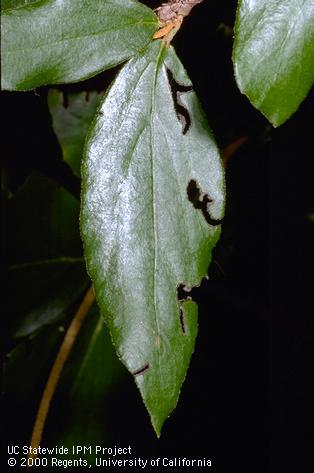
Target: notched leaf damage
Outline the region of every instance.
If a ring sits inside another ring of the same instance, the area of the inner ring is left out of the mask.
[[[180,284],[177,288],[177,299],[179,306],[179,318],[181,329],[183,334],[186,334],[187,330],[184,311],[183,308],[182,303],[188,300],[192,300],[192,299],[188,294],[191,290],[192,289],[182,284]]]
[[[222,224],[223,219],[213,219],[210,215],[209,210],[209,206],[213,201],[207,194],[202,191],[196,180],[192,179],[188,182],[187,190],[187,194],[189,201],[193,204],[194,208],[201,211],[207,223],[212,226],[218,226]]]
[[[192,298],[187,294],[191,291],[191,288],[183,284],[180,284],[177,288],[177,297],[178,301],[182,301],[189,300]]]
[[[186,329],[185,322],[184,311],[181,305],[180,307],[180,311],[179,318],[181,327],[183,334],[186,334]]]
[[[187,86],[180,84],[176,81],[172,72],[168,67],[166,69],[167,76],[171,91],[173,102],[177,117],[182,126],[182,134],[185,135],[190,128],[191,124],[191,118],[188,110],[182,102],[180,97],[182,93],[193,91],[193,86]]]

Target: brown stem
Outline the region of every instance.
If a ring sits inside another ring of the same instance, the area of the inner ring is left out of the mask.
[[[168,2],[164,3],[156,9],[159,21],[164,23],[170,20],[174,20],[181,16],[183,18],[189,15],[193,7],[198,4],[204,0],[168,0]]]
[[[163,38],[168,46],[176,33],[180,28],[184,18],[189,15],[193,7],[198,4],[204,0],[168,0],[168,2],[163,4],[159,7],[156,10],[159,22],[160,29],[154,34],[153,38],[156,39]]]
[[[32,453],[34,449],[39,447],[42,437],[47,417],[52,399],[65,363],[68,358],[72,348],[83,322],[93,303],[95,298],[93,289],[91,286],[86,293],[67,331],[53,365],[41,399],[33,429],[30,445],[30,451],[29,458],[36,458],[36,454]]]

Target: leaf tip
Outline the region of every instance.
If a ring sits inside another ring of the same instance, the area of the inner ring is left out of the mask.
[[[158,439],[161,437],[161,432],[165,419],[155,418],[157,417],[151,416],[151,422],[154,430]]]

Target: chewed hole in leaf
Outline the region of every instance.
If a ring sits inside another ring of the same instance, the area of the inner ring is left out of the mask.
[[[186,334],[186,325],[183,307],[182,306],[182,302],[189,300],[191,300],[191,298],[188,294],[191,290],[192,289],[182,284],[180,284],[177,288],[177,298],[179,305],[179,318],[181,329],[183,334]]]
[[[182,301],[191,299],[191,297],[189,295],[191,288],[190,288],[183,284],[180,284],[177,288],[177,299],[178,301]]]
[[[180,314],[179,318],[181,327],[183,334],[186,334],[186,327],[185,322],[184,311],[182,307],[180,307]]]
[[[189,92],[193,90],[193,86],[186,86],[178,83],[175,79],[170,69],[166,68],[167,75],[171,91],[173,102],[177,117],[182,126],[182,134],[185,135],[189,129],[191,125],[191,118],[188,110],[181,101],[180,97],[182,93]]]
[[[142,375],[148,372],[150,368],[149,363],[147,363],[140,368],[132,372],[132,375],[135,377]]]
[[[187,187],[187,193],[189,201],[193,204],[194,208],[201,211],[207,223],[212,226],[216,226],[221,225],[223,219],[213,219],[210,215],[209,210],[209,206],[213,201],[207,194],[202,191],[196,180],[191,179]]]

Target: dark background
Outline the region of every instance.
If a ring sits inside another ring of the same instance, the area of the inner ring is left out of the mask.
[[[206,1],[194,9],[173,43],[193,83],[220,147],[224,148],[239,137],[247,137],[247,141],[229,158],[226,172],[227,205],[221,240],[215,250],[208,281],[193,291],[193,299],[199,303],[199,333],[196,348],[176,411],[165,424],[161,439],[156,439],[131,377],[126,379],[112,394],[111,404],[116,407],[104,415],[111,430],[111,445],[132,445],[136,454],[147,458],[156,456],[210,458],[214,460],[214,471],[226,473],[240,471],[281,473],[290,471],[306,473],[313,471],[313,393],[311,382],[313,371],[314,332],[312,311],[311,268],[313,248],[312,156],[312,148],[313,96],[308,97],[294,116],[278,129],[274,129],[238,90],[234,79],[231,59],[232,35],[236,1]],[[51,121],[47,106],[47,87],[26,93],[2,93],[2,111],[5,131],[2,136],[5,175],[11,190],[16,191],[34,169],[54,179],[75,195],[79,193],[80,183],[61,159],[61,151],[51,127]],[[64,91],[105,90],[117,72],[118,68],[81,83],[58,87]],[[19,428],[23,441],[29,434],[29,426],[16,424],[19,420],[9,414],[8,437]],[[10,405],[6,408],[12,413],[16,406]],[[58,428],[57,418],[51,432]],[[160,2],[146,2],[154,7]]]

